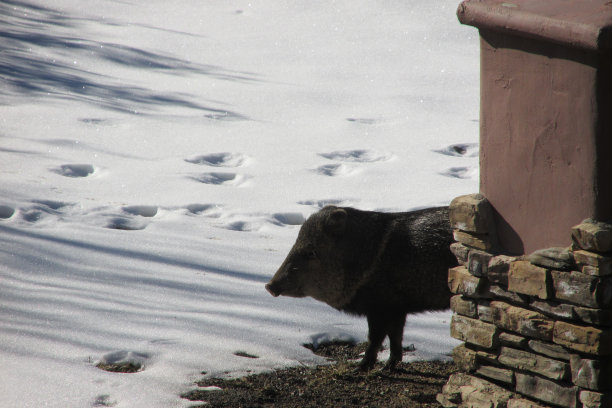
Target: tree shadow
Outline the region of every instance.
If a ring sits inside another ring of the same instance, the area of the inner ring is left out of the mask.
[[[82,33],[86,24],[106,24],[103,22],[74,17],[50,8],[35,5],[19,0],[9,0],[0,3],[0,37],[4,45],[0,58],[0,95],[22,98],[35,97],[51,97],[78,101],[121,112],[146,114],[164,106],[180,107],[201,111],[208,117],[221,116],[226,119],[244,120],[249,118],[225,108],[198,102],[199,97],[178,92],[162,92],[130,84],[119,78],[79,67],[74,62],[85,58],[134,69],[146,75],[146,71],[156,71],[171,75],[203,75],[214,79],[247,83],[257,81],[253,73],[228,70],[218,66],[195,63],[172,56],[124,45],[88,39]]]
[[[204,272],[226,276],[250,282],[260,283],[263,289],[263,284],[270,278],[264,273],[256,275],[250,273],[229,269],[225,269],[218,267],[170,257],[148,252],[114,247],[111,245],[104,246],[75,239],[69,239],[35,233],[31,231],[18,229],[6,226],[0,226],[0,232],[5,236],[25,237],[32,241],[39,241],[43,247],[45,243],[60,245],[71,248],[76,251],[83,250],[92,251],[121,258],[127,258],[175,267],[191,269],[197,272]],[[138,277],[137,280],[140,284],[149,283],[153,286],[162,286],[168,288],[186,290],[194,292],[202,292],[202,288],[195,287],[192,283],[172,287],[171,282],[164,282],[159,278],[146,278]],[[121,277],[130,280],[134,277]],[[0,242],[4,241],[0,238]]]
[[[204,336],[210,340],[201,347],[222,349],[228,339],[239,338],[256,350],[262,346],[256,342],[270,337],[270,331],[286,333],[294,331],[295,321],[307,321],[312,315],[312,310],[306,309],[284,313],[264,290],[263,284],[268,278],[267,274],[234,269],[209,262],[185,259],[178,254],[164,254],[140,248],[124,248],[112,242],[60,237],[49,231],[16,228],[0,225],[0,260],[4,261],[0,273],[0,298],[3,302],[0,317],[0,355],[7,354],[66,362],[67,357],[86,351],[96,356],[119,347],[147,347],[156,337],[179,333],[186,337],[176,341],[184,348],[191,336]],[[292,346],[274,344],[275,350],[289,353]]]

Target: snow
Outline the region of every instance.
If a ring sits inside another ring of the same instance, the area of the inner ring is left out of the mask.
[[[365,320],[349,316],[311,299],[272,298],[263,288],[290,248],[304,219],[326,204],[348,205],[368,210],[401,211],[448,203],[455,196],[478,191],[478,43],[476,30],[461,26],[455,18],[456,1],[339,0],[335,1],[143,1],[13,0],[0,3],[3,36],[0,68],[0,407],[182,407],[190,404],[178,397],[203,375],[238,376],[293,365],[324,362],[301,344],[337,340],[364,341],[367,331]],[[457,342],[449,337],[449,311],[408,317],[403,343],[416,346],[404,360],[445,358]],[[143,369],[133,374],[109,373],[95,367],[99,362],[137,362]]]

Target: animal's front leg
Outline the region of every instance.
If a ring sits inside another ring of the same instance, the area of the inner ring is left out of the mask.
[[[369,340],[368,346],[363,359],[359,365],[359,369],[362,371],[368,371],[372,369],[376,362],[378,353],[387,334],[386,330],[387,326],[383,316],[378,314],[368,314],[367,317],[369,332],[368,336]]]

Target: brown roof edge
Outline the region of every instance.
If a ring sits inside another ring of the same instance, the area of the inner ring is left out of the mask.
[[[602,0],[585,0],[579,1],[551,0],[466,0],[458,6],[457,15],[462,24],[471,25],[481,29],[510,33],[515,35],[551,41],[565,45],[596,51],[612,51],[612,1]]]

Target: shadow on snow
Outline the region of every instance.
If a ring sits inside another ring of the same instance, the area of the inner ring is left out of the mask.
[[[0,55],[0,88],[0,94],[21,97],[52,97],[79,101],[126,113],[140,113],[144,110],[154,111],[157,106],[173,106],[203,111],[206,117],[220,117],[237,120],[248,119],[242,115],[226,109],[197,102],[194,96],[177,92],[161,92],[125,83],[118,78],[79,68],[74,62],[84,58],[91,58],[121,66],[141,70],[160,71],[172,75],[203,75],[216,79],[230,81],[251,82],[256,80],[254,74],[228,70],[218,66],[194,63],[170,56],[119,44],[89,40],[80,35],[83,20],[70,17],[50,8],[33,5],[23,1],[10,0],[0,3],[0,22],[3,51]],[[114,24],[91,20],[92,24]]]

